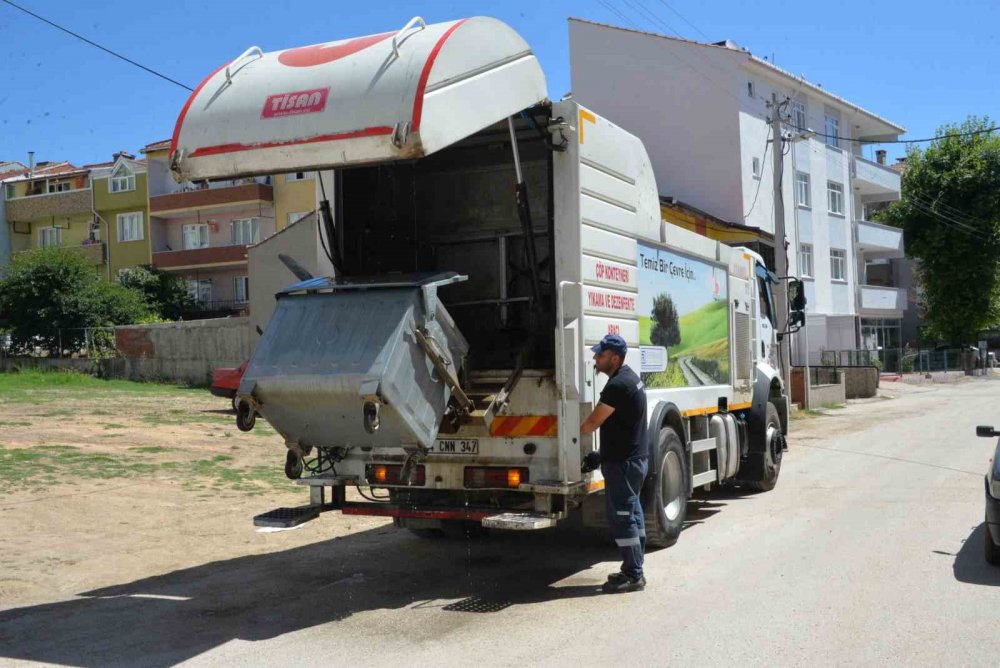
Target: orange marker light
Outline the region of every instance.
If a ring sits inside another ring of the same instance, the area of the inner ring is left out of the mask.
[[[521,483],[521,469],[508,469],[507,474],[507,486],[513,488],[517,488]]]
[[[375,466],[373,469],[373,476],[375,481],[381,483],[385,483],[387,480],[387,468],[384,466]]]

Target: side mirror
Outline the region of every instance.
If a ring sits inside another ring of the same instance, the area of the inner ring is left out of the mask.
[[[806,299],[803,282],[798,279],[791,279],[788,284],[788,294],[789,306],[791,311],[804,311],[806,307]]]
[[[1000,435],[992,426],[985,426],[981,425],[976,427],[976,435],[979,437],[995,437]]]

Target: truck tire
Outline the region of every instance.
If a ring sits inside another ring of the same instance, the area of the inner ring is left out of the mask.
[[[650,464],[643,499],[647,545],[658,548],[670,547],[676,542],[681,532],[686,517],[688,490],[687,456],[680,438],[672,427],[662,427],[659,432],[657,441],[652,446],[649,460]]]
[[[987,563],[996,566],[1000,566],[1000,545],[993,541],[988,524],[984,522],[984,557]]]
[[[780,420],[777,408],[769,401],[766,410],[765,435],[766,439],[762,474],[758,479],[746,481],[747,488],[757,492],[763,492],[773,490],[778,480],[785,443],[781,428]]]

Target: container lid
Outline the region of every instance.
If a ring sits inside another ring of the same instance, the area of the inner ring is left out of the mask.
[[[545,77],[530,47],[512,28],[497,19],[478,17],[427,25],[418,16],[397,31],[266,53],[256,46],[215,71],[193,92],[178,117],[171,143],[172,168],[180,180],[216,179],[307,170],[417,158],[431,154],[546,99]]]

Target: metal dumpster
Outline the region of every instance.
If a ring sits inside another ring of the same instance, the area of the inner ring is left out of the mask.
[[[440,368],[449,368],[455,375],[462,368],[469,346],[436,295],[438,288],[467,278],[451,273],[399,275],[360,279],[317,278],[294,284],[278,293],[276,309],[248,365],[237,394],[242,398],[250,398],[258,411],[290,444],[295,443],[304,448],[432,446],[451,395],[451,388]],[[437,356],[438,368],[431,359]]]

